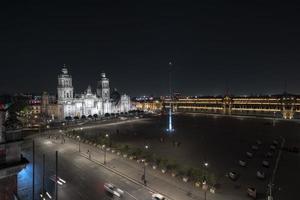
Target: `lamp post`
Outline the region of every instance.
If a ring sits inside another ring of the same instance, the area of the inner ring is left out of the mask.
[[[146,158],[144,161],[144,172],[143,177],[144,185],[146,185]],[[145,145],[145,149],[148,150],[149,148],[149,146],[147,145]]]
[[[78,142],[78,147],[79,149],[78,148],[79,152],[81,152],[80,143],[80,136],[79,135],[77,136]]]
[[[206,178],[207,180],[206,175],[207,175],[206,172],[207,174],[207,169],[209,165],[208,162],[204,162],[203,166],[204,164],[205,173],[203,182],[204,196],[204,200],[206,200],[208,185],[207,187],[207,182]]]
[[[106,145],[104,148],[104,166],[106,163],[106,153],[107,149],[106,151]],[[106,134],[105,136],[107,139],[108,141],[109,137],[109,134]]]
[[[46,128],[47,128],[47,132],[45,132],[49,134],[49,131],[50,125],[47,125]]]

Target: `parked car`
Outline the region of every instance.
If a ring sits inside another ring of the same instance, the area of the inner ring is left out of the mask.
[[[263,160],[262,163],[263,166],[268,168],[269,166],[269,162],[265,160]]]
[[[230,171],[228,175],[231,180],[237,180],[239,176],[240,175],[236,172],[232,171],[231,172]]]
[[[267,152],[266,157],[269,158],[273,156],[273,153],[271,152]]]
[[[246,152],[246,154],[248,158],[252,158],[253,157],[253,153],[251,152]]]
[[[124,191],[119,188],[118,188],[112,184],[110,183],[105,183],[104,186],[105,191],[113,196],[115,196],[119,198],[121,198],[123,196],[124,192]]]
[[[262,144],[261,140],[257,140],[256,143],[257,145],[261,145]]]
[[[278,141],[277,140],[273,140],[273,143],[276,147],[278,145]]]
[[[242,160],[239,160],[238,162],[240,166],[245,167],[247,166],[247,162]]]
[[[152,195],[152,200],[166,200],[166,199],[163,195],[156,193]]]
[[[257,195],[256,189],[252,187],[248,187],[247,190],[248,197],[249,196],[253,198],[256,199],[256,193]]]
[[[266,178],[265,177],[265,173],[261,171],[258,170],[256,174],[257,178],[262,179]]]
[[[258,146],[256,145],[252,145],[251,149],[252,147],[252,150],[256,150],[254,151],[258,150]]]
[[[274,151],[276,148],[276,146],[274,145],[270,145],[270,149]]]

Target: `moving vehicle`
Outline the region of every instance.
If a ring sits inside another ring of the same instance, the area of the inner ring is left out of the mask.
[[[249,196],[255,199],[256,197],[256,189],[252,187],[248,187],[247,190],[247,192],[248,196]]]
[[[163,195],[156,193],[152,195],[152,200],[166,200],[166,199]]]
[[[123,196],[124,192],[124,191],[119,188],[118,188],[114,185],[110,183],[105,183],[104,186],[105,191],[110,194],[119,198],[121,198]]]

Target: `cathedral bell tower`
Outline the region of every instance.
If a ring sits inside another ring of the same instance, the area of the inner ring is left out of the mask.
[[[103,102],[109,102],[110,98],[110,94],[109,79],[107,78],[105,73],[103,71],[101,74],[101,79],[102,80],[98,81],[97,94],[97,96],[102,98]]]
[[[72,80],[72,76],[68,74],[68,70],[65,65],[64,65],[62,69],[62,73],[58,76],[58,85],[57,89],[58,99],[58,103],[62,103],[73,99],[73,91]]]

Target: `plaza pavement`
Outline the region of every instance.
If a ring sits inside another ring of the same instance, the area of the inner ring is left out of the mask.
[[[146,169],[146,175],[147,185],[145,188],[152,192],[158,192],[165,195],[170,199],[179,200],[204,199],[204,191],[198,188],[194,187],[192,183],[184,183],[181,179],[170,177],[172,176],[168,174],[164,174],[158,169],[154,170],[148,166]],[[104,159],[104,152],[93,146],[88,144],[80,143],[81,155],[89,160],[88,151],[91,152],[91,162],[97,163],[97,164],[110,170],[114,173],[138,184],[143,185],[141,178],[143,174],[143,165],[136,162],[109,152],[107,152],[106,159],[106,165],[103,165]],[[212,194],[207,192],[207,199],[218,200],[235,200],[248,199],[245,194],[245,197],[237,196],[230,194]],[[79,146],[78,141],[65,137],[65,143],[61,145],[61,140],[52,140],[56,145],[65,147],[67,149],[73,149],[79,153]],[[49,139],[46,138],[40,138],[41,141]]]

